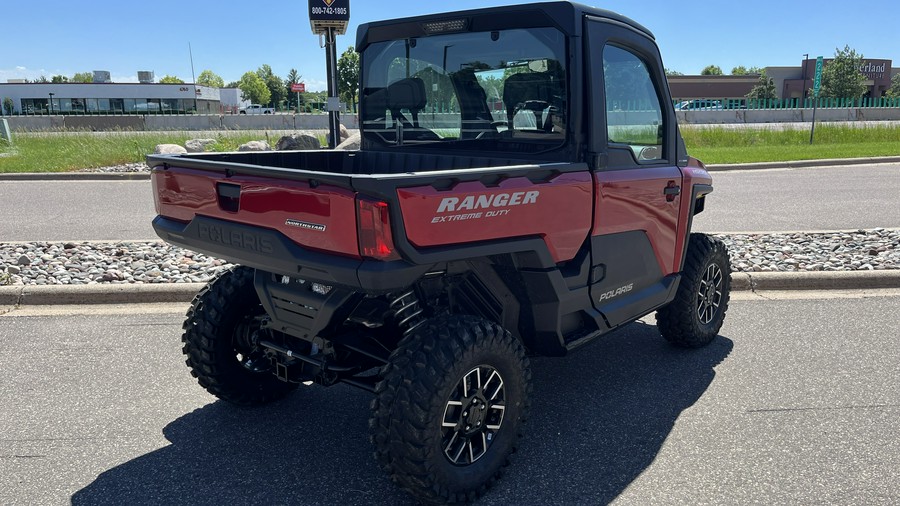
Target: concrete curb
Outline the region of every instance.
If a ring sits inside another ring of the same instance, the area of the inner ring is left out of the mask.
[[[49,172],[47,173],[0,173],[0,181],[119,181],[142,180],[149,180],[150,176],[150,172],[112,172],[108,173],[100,172]]]
[[[880,164],[889,163],[900,163],[900,156],[883,157],[808,160],[735,164],[710,164],[705,167],[710,171],[724,171],[766,169],[802,168],[813,167]],[[97,172],[53,172],[51,173],[0,173],[0,181],[103,181],[146,180],[150,178],[150,172],[109,173]]]
[[[66,285],[44,285],[8,286],[0,287],[0,306],[47,305],[129,304],[187,302],[191,301],[204,285],[203,283],[162,283],[158,284],[103,284],[70,286]]]
[[[822,272],[792,272],[748,273],[740,272],[732,273],[733,289],[738,290],[849,290],[895,288],[900,288],[900,270],[884,270],[882,271],[844,271]]]
[[[0,287],[0,306],[75,305],[104,304],[132,304],[190,302],[205,284],[202,283],[162,283],[158,284],[104,284],[69,286],[62,285],[46,286],[26,285]],[[865,271],[749,273],[739,272],[732,273],[732,289],[736,291],[795,290],[847,290],[900,288],[900,270],[884,271]]]
[[[736,164],[710,164],[705,167],[710,171],[724,171],[743,170],[766,169],[800,168],[857,165],[864,165],[890,163],[900,163],[900,156],[890,156],[888,157],[877,157],[834,159],[802,160],[796,161],[768,162]]]

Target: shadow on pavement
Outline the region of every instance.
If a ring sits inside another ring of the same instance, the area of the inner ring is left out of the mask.
[[[270,406],[243,410],[218,401],[186,414],[165,427],[163,432],[171,444],[110,469],[72,496],[73,505],[142,504],[389,504],[396,506],[415,503],[403,492],[393,486],[375,464],[367,434],[369,394],[342,386],[327,389],[312,386]],[[681,412],[699,399],[715,377],[714,367],[731,353],[733,341],[720,336],[708,347],[698,350],[682,350],[671,347],[660,338],[655,326],[635,323],[563,359],[533,359],[534,391],[531,415],[523,444],[506,476],[479,503],[484,504],[603,504],[613,500],[652,463]]]

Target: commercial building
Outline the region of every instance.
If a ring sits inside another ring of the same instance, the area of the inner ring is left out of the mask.
[[[220,89],[192,84],[124,83],[97,82],[91,83],[14,83],[0,83],[0,101],[10,98],[14,107],[13,113],[22,115],[43,114],[169,114],[185,113],[220,114],[221,110]]]
[[[742,76],[728,76],[669,76],[668,80],[671,95],[675,99],[723,99],[742,100],[758,82],[758,75]],[[808,91],[813,87],[816,59],[804,59],[798,67],[765,67],[766,75],[773,79],[778,99],[797,99],[808,98]],[[890,86],[892,76],[900,73],[900,68],[893,68],[891,59],[864,59],[859,71],[866,76],[866,83],[868,90],[864,96],[868,98],[881,98]],[[824,66],[828,65],[833,59],[824,59]]]

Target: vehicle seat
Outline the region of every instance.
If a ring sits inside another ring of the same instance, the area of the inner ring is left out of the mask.
[[[532,111],[535,117],[536,126],[537,130],[545,130],[543,111],[549,107],[553,99],[553,87],[550,74],[546,72],[521,72],[508,77],[504,84],[503,95],[503,101],[507,111],[508,130],[513,130],[513,119],[517,111],[525,109]]]
[[[390,111],[395,121],[401,121],[408,122],[401,112],[402,108],[408,110],[413,119],[411,126],[418,128],[418,113],[425,108],[427,101],[425,86],[423,80],[419,78],[412,77],[401,79],[390,84],[387,89],[387,107]]]

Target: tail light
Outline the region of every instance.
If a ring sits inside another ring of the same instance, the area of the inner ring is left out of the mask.
[[[400,258],[395,249],[392,237],[389,215],[389,205],[385,202],[358,198],[358,229],[359,249],[361,256],[385,261],[396,260]]]

